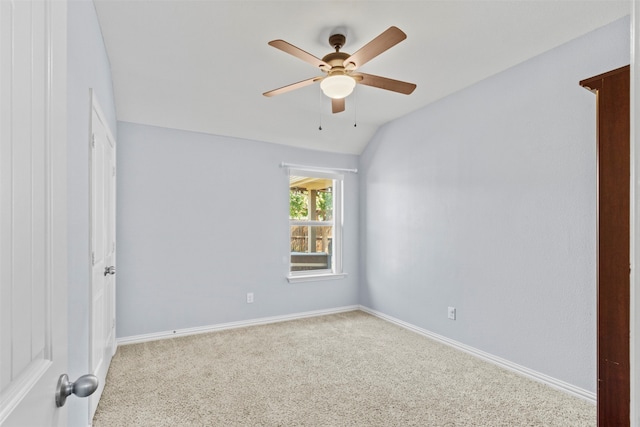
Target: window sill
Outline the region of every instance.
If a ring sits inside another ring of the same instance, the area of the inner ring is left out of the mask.
[[[298,283],[316,281],[334,280],[341,279],[347,277],[347,273],[330,273],[326,274],[315,274],[305,275],[287,276],[288,283]]]

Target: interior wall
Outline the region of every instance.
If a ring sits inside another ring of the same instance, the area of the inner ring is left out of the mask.
[[[89,372],[89,292],[90,280],[89,259],[90,255],[89,238],[89,148],[90,88],[93,88],[112,130],[116,131],[115,109],[110,67],[93,2],[89,0],[68,1],[68,91],[67,108],[68,142],[67,146],[68,186],[68,300],[69,377],[73,380]],[[88,425],[88,399],[69,399],[66,405],[69,409],[69,425]]]
[[[361,279],[360,300],[363,305],[475,348],[595,393],[596,387],[596,171],[595,96],[578,85],[581,80],[629,63],[629,20],[628,16],[441,100],[381,128],[360,158],[361,222]],[[457,308],[457,320],[447,320],[448,306]]]
[[[344,268],[348,276],[344,279],[292,284],[287,282],[289,245],[288,230],[288,175],[281,162],[341,168],[357,168],[358,156],[326,153],[260,142],[119,122],[117,233],[118,260],[117,303],[117,337],[126,337],[358,304],[358,290],[358,180],[355,174],[346,174],[344,184]],[[247,292],[254,292],[254,303],[246,304]]]

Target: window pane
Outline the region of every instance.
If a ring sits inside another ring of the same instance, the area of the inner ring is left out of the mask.
[[[333,221],[333,198],[332,187],[328,187],[327,189],[322,191],[318,191],[316,196],[317,200],[316,205],[316,215],[318,220],[327,221]]]
[[[320,178],[297,176],[290,176],[290,219],[299,220],[304,220],[333,221],[333,180],[325,178]]]
[[[333,241],[333,226],[290,226],[291,246],[291,271],[318,270],[332,269]]]
[[[304,189],[298,188],[290,188],[290,219],[303,220],[308,218],[308,209],[309,205],[308,198],[308,191]]]

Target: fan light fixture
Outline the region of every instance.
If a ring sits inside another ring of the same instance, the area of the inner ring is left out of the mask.
[[[327,77],[322,80],[320,85],[323,92],[327,97],[334,99],[341,99],[346,97],[352,93],[356,83],[355,79],[346,75],[335,75]]]
[[[343,33],[333,33],[329,38],[329,44],[335,51],[326,55],[321,59],[281,39],[273,40],[267,44],[310,64],[317,70],[321,70],[323,74],[263,93],[267,97],[271,97],[308,86],[320,82],[322,93],[331,99],[331,110],[333,114],[345,111],[345,98],[351,94],[357,84],[373,87],[407,95],[411,94],[416,88],[415,84],[364,73],[356,70],[366,63],[405,39],[407,34],[395,26],[391,26],[353,54],[339,51],[345,45],[346,39]]]

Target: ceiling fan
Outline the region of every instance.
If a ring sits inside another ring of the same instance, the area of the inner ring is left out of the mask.
[[[332,100],[332,113],[338,113],[345,110],[345,98],[351,94],[356,84],[370,86],[408,95],[412,93],[416,87],[415,84],[364,73],[354,71],[375,57],[402,41],[408,36],[396,26],[392,26],[361,48],[353,55],[339,51],[347,40],[344,34],[334,34],[329,37],[329,44],[336,50],[320,59],[309,53],[281,39],[270,41],[268,44],[313,65],[323,71],[325,75],[315,77],[263,93],[264,96],[270,97],[313,84],[319,81],[323,93]]]

